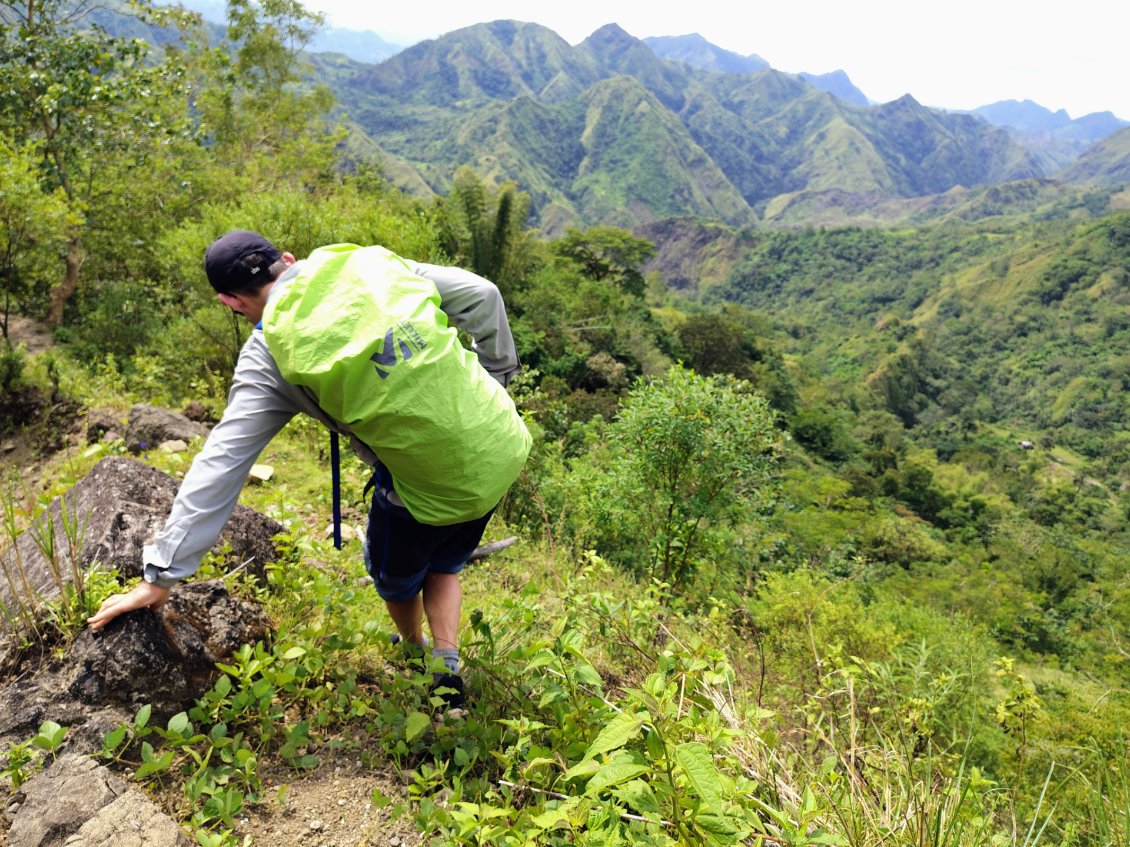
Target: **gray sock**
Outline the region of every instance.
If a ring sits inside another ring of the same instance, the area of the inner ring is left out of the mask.
[[[431,656],[441,658],[445,666],[450,673],[457,674],[459,671],[459,652],[458,648],[448,648],[434,647]]]

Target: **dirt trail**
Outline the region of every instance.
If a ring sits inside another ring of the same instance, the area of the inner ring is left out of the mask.
[[[13,346],[17,347],[23,344],[28,353],[38,353],[54,345],[54,341],[50,329],[44,325],[21,316],[10,316],[8,329],[9,339]]]
[[[418,847],[420,838],[407,814],[395,822],[390,819],[390,809],[407,799],[406,786],[393,772],[365,769],[355,751],[326,755],[316,770],[302,775],[281,765],[270,765],[262,773],[265,801],[238,817],[236,832],[241,839],[249,835],[252,847],[399,847]],[[374,789],[392,802],[379,809],[372,801]]]

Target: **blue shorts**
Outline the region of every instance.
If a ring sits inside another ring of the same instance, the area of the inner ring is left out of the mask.
[[[391,481],[383,467],[379,467],[374,477],[373,501],[370,511],[364,547],[365,565],[382,600],[401,603],[415,597],[422,589],[425,578],[430,573],[454,574],[462,570],[468,559],[480,542],[493,510],[481,518],[468,522],[444,526],[433,526],[420,523],[405,508],[389,501],[387,491],[391,490]]]

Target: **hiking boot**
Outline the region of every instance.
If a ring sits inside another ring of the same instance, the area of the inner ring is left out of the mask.
[[[461,676],[455,673],[446,672],[433,674],[433,680],[431,688],[431,693],[441,697],[446,708],[451,709],[463,707],[465,703],[464,682]]]

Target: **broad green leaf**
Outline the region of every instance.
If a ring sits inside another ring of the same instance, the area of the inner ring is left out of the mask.
[[[189,720],[187,714],[182,711],[173,716],[169,721],[167,725],[168,730],[179,735],[183,735],[190,726]]]
[[[739,838],[743,830],[739,823],[729,816],[709,811],[696,815],[694,822],[698,827],[712,835],[722,838],[731,843]]]
[[[609,722],[598,734],[585,754],[585,759],[590,759],[601,753],[608,752],[622,747],[639,733],[643,723],[643,719],[640,715],[633,713],[621,713]]]
[[[523,765],[523,774],[526,774],[530,771],[538,767],[545,765],[552,765],[556,763],[555,759],[548,757],[536,757],[531,759]]]
[[[705,745],[695,742],[688,742],[677,746],[675,750],[675,759],[686,775],[695,794],[711,808],[716,809],[721,807],[722,782],[709,750]]]
[[[630,762],[619,762],[604,765],[588,782],[585,789],[585,795],[593,796],[605,789],[629,781],[650,771],[649,766]]]
[[[535,826],[542,830],[550,829],[566,819],[568,814],[567,810],[562,808],[556,808],[531,817],[530,820]]]
[[[847,847],[848,841],[842,836],[831,833],[819,833],[809,837],[810,844],[825,845],[829,847]]]
[[[566,820],[581,800],[578,798],[572,797],[565,800],[557,807],[543,812],[530,818],[531,822],[542,830],[549,829]]]
[[[557,688],[551,688],[542,693],[538,706],[540,710],[555,702],[565,699],[565,693]]]
[[[121,745],[125,738],[127,728],[123,725],[116,728],[105,735],[103,739],[103,751],[107,754],[112,754]]]
[[[406,723],[406,741],[412,741],[424,732],[431,724],[431,720],[429,716],[420,712],[412,712],[408,717]]]
[[[649,815],[660,815],[661,811],[658,800],[654,792],[648,783],[640,779],[635,779],[617,787],[612,793],[619,799],[640,814]]]
[[[154,758],[144,762],[135,772],[135,777],[139,779],[145,777],[151,773],[160,772],[168,769],[174,758],[174,752],[170,750],[165,752],[158,758]]]
[[[590,664],[578,664],[575,669],[575,678],[580,683],[596,687],[602,687],[603,682],[597,671]]]
[[[555,653],[545,648],[541,648],[531,659],[527,665],[526,671],[528,671],[552,664],[556,659]]]
[[[582,776],[593,776],[600,768],[600,764],[591,758],[587,758],[582,760],[567,770],[563,776],[564,780],[570,780]]]
[[[150,704],[144,704],[138,711],[134,719],[134,725],[138,728],[144,728],[148,723],[151,715],[152,707]]]
[[[53,750],[59,746],[68,730],[55,722],[49,720],[43,722],[36,737],[32,739],[32,743],[36,746],[48,751]]]

